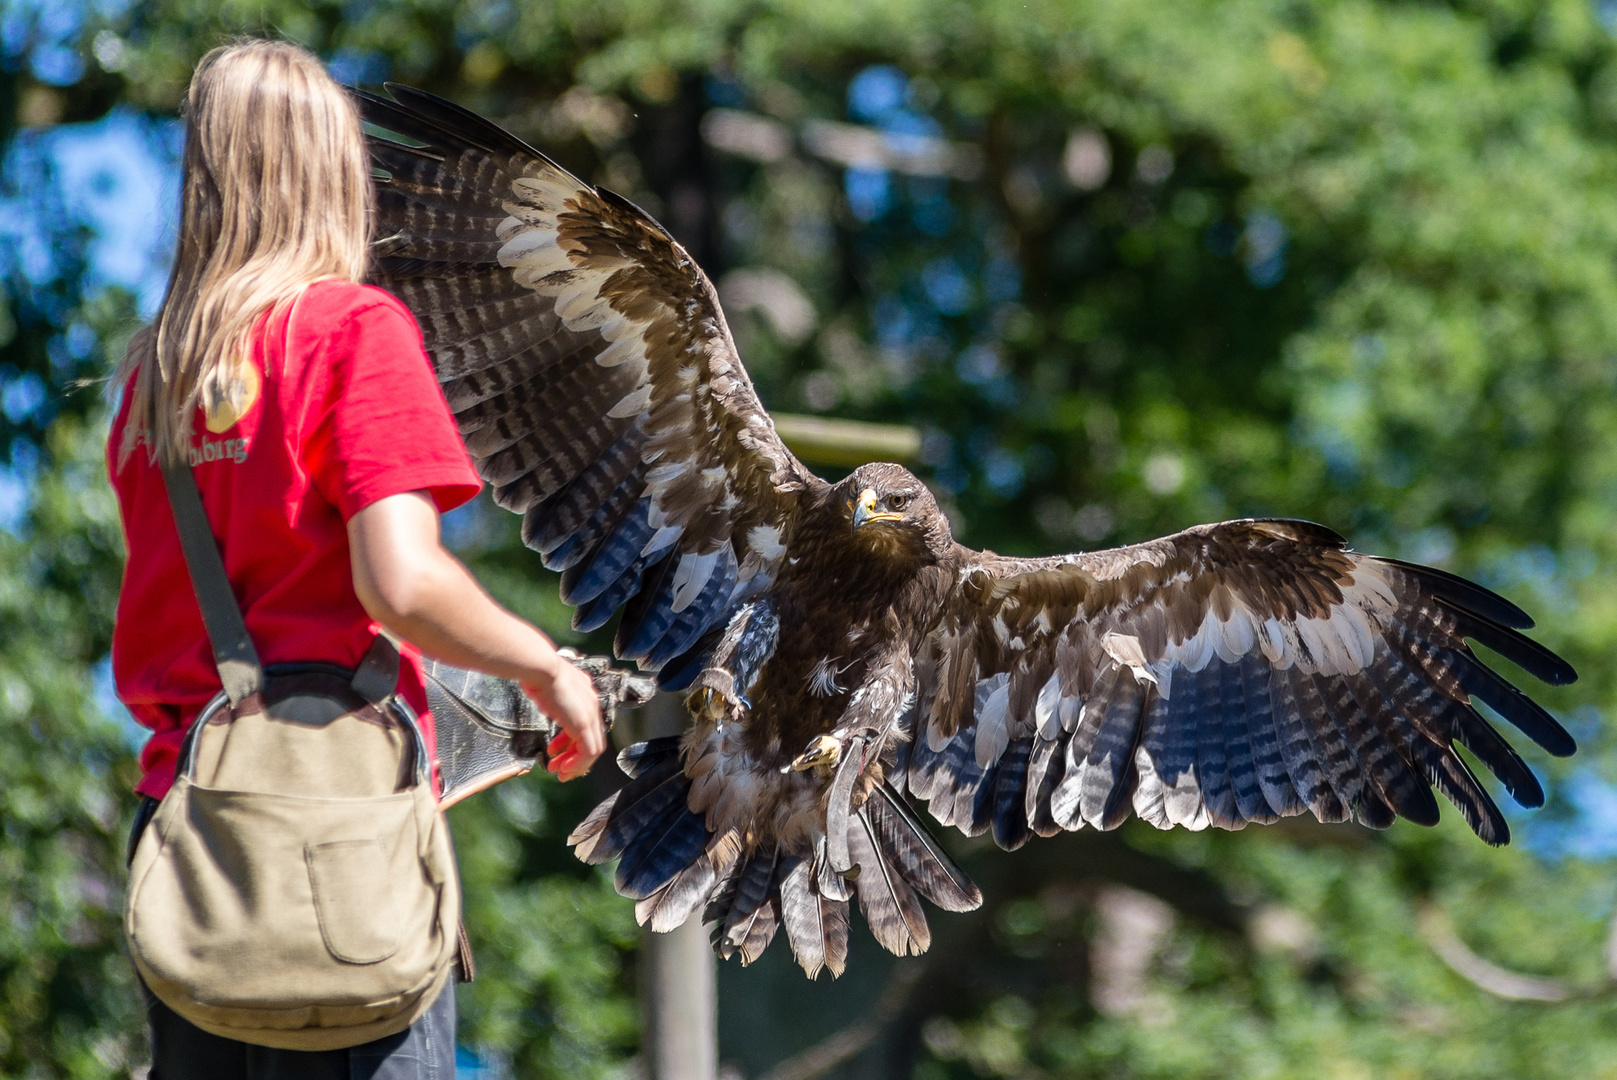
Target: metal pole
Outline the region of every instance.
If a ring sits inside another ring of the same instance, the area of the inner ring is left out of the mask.
[[[715,1080],[717,1065],[717,1011],[716,962],[698,911],[684,925],[665,935],[643,930],[641,976],[643,1024],[642,1054],[649,1080]],[[662,693],[655,698],[639,713],[646,738],[678,733],[688,722],[681,695]]]

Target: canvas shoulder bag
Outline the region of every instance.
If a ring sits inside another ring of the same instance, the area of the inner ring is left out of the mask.
[[[131,866],[125,928],[134,964],[150,990],[172,1010],[208,1032],[249,1043],[296,1050],[325,1050],[357,1045],[403,1030],[428,1009],[454,972],[459,942],[460,891],[449,834],[432,789],[428,757],[414,712],[394,694],[399,654],[380,637],[355,672],[320,662],[262,668],[229,585],[189,467],[165,469],[164,479],[224,689],[194,721],[181,749],[175,782],[138,841]]]

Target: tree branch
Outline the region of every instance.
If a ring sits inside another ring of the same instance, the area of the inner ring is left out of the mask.
[[[1558,979],[1521,974],[1498,966],[1476,954],[1459,938],[1446,914],[1435,905],[1424,905],[1419,914],[1418,923],[1421,933],[1437,955],[1453,971],[1483,991],[1508,1000],[1558,1002],[1577,996],[1574,990]]]

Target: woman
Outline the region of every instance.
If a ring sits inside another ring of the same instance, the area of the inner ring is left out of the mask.
[[[113,663],[118,695],[153,734],[142,753],[139,794],[156,801],[169,789],[185,727],[220,686],[163,484],[162,463],[191,463],[235,595],[263,662],[317,661],[357,666],[381,626],[449,663],[520,681],[564,731],[551,746],[551,767],[564,781],[585,772],[606,745],[592,685],[536,628],[497,605],[440,542],[439,513],[470,500],[479,487],[408,310],[391,295],[360,283],[366,270],[372,198],[369,167],[356,110],[313,55],[287,43],[251,41],[215,49],[200,62],[188,92],[180,240],[167,294],[154,326],[136,340],[118,375],[124,398],[107,446],[109,471],[118,494],[128,553],[114,636]],[[454,995],[448,991],[409,1031],[350,1050],[312,1054],[249,1046],[204,1033],[149,996],[155,1079],[291,1076],[453,1076]],[[397,690],[430,725],[420,670],[406,648]]]

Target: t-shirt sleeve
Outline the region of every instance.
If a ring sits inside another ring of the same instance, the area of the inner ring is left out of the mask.
[[[463,504],[478,492],[480,484],[426,355],[418,326],[403,309],[380,299],[351,311],[320,342],[315,362],[329,365],[328,404],[306,449],[306,463],[319,490],[347,520],[364,507],[389,496],[417,490],[429,491],[441,512]]]

